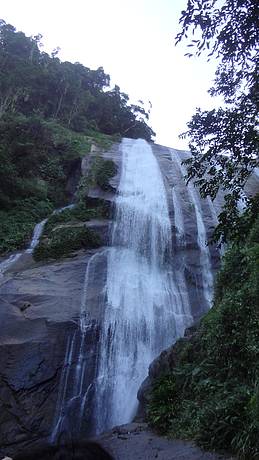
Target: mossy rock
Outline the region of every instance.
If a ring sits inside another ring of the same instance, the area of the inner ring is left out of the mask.
[[[110,180],[117,172],[117,167],[115,163],[111,160],[106,160],[99,156],[96,156],[92,162],[90,170],[88,174],[84,176],[82,176],[79,182],[77,192],[77,200],[80,202],[87,200],[87,196],[91,187],[99,186],[102,190],[107,191],[111,191],[113,190],[110,184]]]
[[[110,179],[117,173],[117,167],[113,161],[111,160],[102,160],[97,166],[97,168],[95,173],[95,177],[97,185],[102,189],[106,191],[111,189],[111,187],[109,183]]]
[[[68,256],[75,251],[84,248],[84,249],[97,248],[102,245],[101,239],[99,235],[92,230],[85,227],[79,226],[81,227],[66,227],[58,228],[52,233],[51,238],[43,238],[40,243],[34,251],[33,257],[37,261],[51,259],[57,259]]]

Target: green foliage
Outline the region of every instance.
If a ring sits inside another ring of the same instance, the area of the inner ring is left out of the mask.
[[[99,156],[96,156],[93,160],[88,174],[81,177],[78,186],[76,195],[78,203],[82,203],[86,200],[89,188],[98,185],[102,190],[107,191],[111,189],[109,181],[117,172],[117,168],[115,163],[111,160],[106,160]]]
[[[104,207],[100,201],[99,207],[91,208],[87,208],[85,204],[82,203],[78,204],[73,208],[64,209],[62,212],[56,213],[51,215],[48,220],[44,227],[43,237],[50,237],[52,230],[60,224],[65,224],[67,223],[72,224],[76,224],[84,222],[94,218],[102,217],[104,213]]]
[[[150,141],[154,133],[147,123],[149,115],[141,106],[130,105],[128,96],[120,91],[117,85],[113,90],[108,89],[110,82],[110,76],[105,73],[102,67],[92,70],[79,63],[61,62],[57,56],[58,52],[53,52],[51,56],[40,50],[40,44],[41,36],[31,37],[26,37],[24,33],[16,31],[14,27],[0,19],[0,117],[6,114],[17,112],[29,116],[36,114],[47,120],[53,119],[73,131],[82,132],[93,129],[109,135],[117,134],[126,135],[130,137],[142,137]]]
[[[218,275],[216,287],[214,306],[203,319],[197,332],[188,343],[182,341],[179,353],[179,364],[171,373],[158,381],[153,391],[153,398],[149,408],[149,419],[152,425],[161,432],[174,436],[193,439],[204,448],[219,450],[226,449],[235,452],[241,459],[256,459],[259,455],[259,316],[258,308],[259,290],[259,220],[257,217],[246,243],[234,243],[225,256],[223,266]]]
[[[89,190],[91,183],[89,175],[83,175],[85,176],[81,176],[81,177],[78,184],[76,194],[76,199],[78,203],[82,203],[86,200]]]
[[[121,135],[117,134],[109,135],[90,129],[86,129],[87,140],[88,138],[92,145],[92,143],[96,143],[101,149],[105,150],[109,150],[109,149],[112,145],[112,143],[116,142],[120,142],[121,138]]]
[[[109,183],[109,181],[117,172],[117,168],[115,164],[112,160],[105,160],[99,157],[97,157],[93,165],[92,172],[93,178],[96,183],[101,189],[105,190],[109,190],[111,187]]]
[[[241,214],[235,205],[236,201],[236,197],[234,191],[232,194],[225,198],[225,205],[219,216],[219,223],[214,232],[212,240],[214,242],[220,240],[224,242],[232,241],[239,242],[245,242],[249,232],[255,221],[259,213],[259,196],[258,192],[255,196],[246,198],[246,207]],[[231,226],[230,223],[230,219],[231,221]]]
[[[81,134],[74,133],[53,122],[46,122],[37,116],[27,117],[20,115],[4,116],[0,122],[0,139],[1,143],[0,154],[0,161],[2,166],[0,170],[0,200],[1,210],[0,232],[1,236],[0,253],[18,249],[27,244],[36,223],[51,212],[53,208],[64,204],[68,199],[66,188],[67,178],[72,165],[86,150],[90,150],[90,144],[86,137]]]
[[[216,231],[215,238],[225,240],[229,239],[229,232],[236,231],[237,209],[238,201],[243,195],[244,186],[253,169],[259,164],[258,151],[258,81],[257,76],[258,62],[258,3],[254,0],[224,0],[224,2],[211,0],[204,2],[194,0],[188,4],[180,19],[182,30],[176,37],[177,43],[185,37],[190,37],[188,46],[195,52],[186,54],[190,56],[205,53],[219,60],[219,64],[215,76],[214,85],[210,90],[211,96],[220,95],[224,98],[224,107],[203,112],[199,107],[188,125],[188,131],[181,136],[189,138],[192,158],[186,160],[188,180],[194,179],[194,183],[198,186],[203,197],[210,196],[214,198],[221,187],[226,193],[225,198],[226,202],[223,210],[219,217],[220,224]],[[252,206],[251,200],[247,199],[247,207]]]
[[[92,248],[96,248],[101,245],[101,241],[99,236],[94,231],[87,228],[83,226],[78,227],[74,226],[65,227],[65,226],[60,228],[55,228],[52,232],[51,239],[42,239],[39,245],[36,247],[33,255],[36,261],[44,260],[49,259],[56,259],[70,255],[74,251],[83,248],[87,249]]]
[[[37,212],[32,214],[27,212],[24,214],[24,201],[33,200],[37,209],[37,202],[46,202],[46,210],[51,203],[51,209],[65,204],[69,199],[66,189],[67,179],[73,164],[89,151],[93,141],[102,145],[110,146],[112,141],[108,136],[99,134],[95,137],[91,131],[91,137],[78,133],[73,132],[53,121],[45,121],[38,117],[25,117],[18,114],[0,119],[0,159],[2,167],[0,169],[0,204],[3,211],[0,227],[1,240],[0,253],[2,253],[23,247],[28,241],[34,226],[39,220]],[[47,211],[44,216],[48,215]]]
[[[6,197],[6,201],[1,204],[6,208],[10,207],[10,202],[18,198],[28,198],[32,196],[43,198],[42,194],[49,198],[55,188],[63,188],[63,194],[61,202],[66,200],[65,188],[67,177],[73,161],[89,151],[90,149],[90,143],[86,136],[72,132],[53,122],[46,122],[38,117],[26,117],[18,115],[5,117],[0,121],[0,139],[1,143],[0,158],[3,165],[0,174],[0,186],[2,197]],[[56,205],[61,204],[57,201]]]
[[[33,257],[37,260],[56,259],[67,256],[74,252],[76,250],[83,248],[85,249],[98,247],[102,244],[99,235],[92,230],[85,227],[84,223],[91,219],[101,217],[106,213],[104,204],[100,201],[99,205],[94,208],[87,208],[85,204],[81,203],[72,208],[65,209],[61,212],[53,214],[49,217],[47,222],[44,227],[42,235],[39,244],[34,250]]]
[[[12,210],[8,212],[4,211],[0,211],[0,253],[4,254],[8,252],[23,248],[28,244],[33,230],[36,223],[40,221],[53,211],[53,206],[51,202],[47,200],[43,201],[38,201],[34,199],[27,199],[17,203]]]

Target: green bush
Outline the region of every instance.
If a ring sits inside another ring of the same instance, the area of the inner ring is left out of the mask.
[[[108,145],[112,143],[111,138],[92,131],[89,136],[81,133],[77,133],[65,127],[53,120],[45,120],[38,115],[28,116],[17,114],[8,114],[0,120],[0,206],[2,210],[0,216],[0,255],[24,247],[28,244],[33,229],[37,222],[49,215],[54,208],[64,205],[68,199],[66,188],[67,180],[73,162],[89,152],[93,142]],[[41,212],[37,210],[38,206],[42,208],[44,202],[45,210]],[[88,219],[92,214],[88,212]]]
[[[111,187],[109,183],[110,179],[117,173],[117,167],[115,163],[111,160],[104,160],[101,156],[96,156],[93,161],[88,175],[82,176],[79,182],[77,190],[77,202],[84,202],[87,198],[89,188],[98,185],[102,190],[107,191],[111,190]]]
[[[41,237],[39,245],[35,248],[33,256],[38,261],[52,258],[55,259],[62,257],[67,256],[74,251],[83,248],[95,248],[101,246],[101,240],[98,234],[92,230],[85,227],[83,223],[93,218],[101,217],[105,212],[105,208],[100,200],[100,205],[95,208],[87,208],[85,204],[81,203],[76,205],[72,208],[65,209],[61,212],[53,214],[49,217],[47,222],[44,227],[43,233]]]
[[[246,243],[233,245],[225,255],[223,267],[218,274],[214,306],[203,319],[197,333],[188,343],[182,342],[179,358],[180,363],[169,375],[161,378],[156,384],[152,393],[152,400],[148,410],[150,423],[159,431],[174,436],[192,439],[205,448],[210,449],[231,451],[243,459],[259,459],[259,386],[258,382],[259,372],[259,226],[259,218],[254,224]]]
[[[111,188],[109,182],[110,179],[116,174],[117,170],[117,168],[115,164],[112,160],[102,160],[97,163],[96,167],[95,176],[96,182],[99,186],[101,188],[104,190],[108,190]]]
[[[0,253],[5,254],[12,251],[23,248],[28,245],[35,225],[52,212],[53,208],[52,203],[47,200],[43,201],[38,201],[35,199],[25,199],[22,201],[16,201],[15,205],[11,211],[0,211]]]
[[[66,257],[74,251],[83,248],[87,249],[92,248],[98,248],[101,244],[100,236],[93,231],[87,228],[83,227],[62,227],[60,228],[56,228],[52,233],[51,238],[42,238],[38,246],[35,248],[33,256],[35,259],[37,261],[49,259],[57,259],[62,257]]]
[[[92,208],[88,208],[84,203],[80,203],[71,208],[64,209],[63,211],[51,215],[48,220],[44,227],[43,236],[51,237],[51,233],[54,228],[59,224],[66,223],[75,224],[85,222],[91,219],[95,218],[102,217],[105,211],[104,206],[101,202],[98,207]]]

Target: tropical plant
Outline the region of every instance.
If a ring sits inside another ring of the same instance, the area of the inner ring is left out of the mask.
[[[225,206],[219,217],[220,225],[216,237],[226,241],[228,237],[229,229],[233,228],[238,217],[238,205],[240,198],[244,199],[248,208],[253,206],[253,198],[244,196],[244,186],[251,173],[259,163],[258,150],[258,38],[258,2],[254,0],[210,0],[206,1],[192,0],[187,3],[187,9],[181,13],[180,23],[182,27],[176,38],[176,44],[187,38],[190,51],[185,54],[190,57],[194,55],[207,54],[209,59],[216,59],[218,63],[213,87],[208,91],[213,96],[221,95],[224,101],[223,107],[204,112],[199,108],[188,124],[188,130],[181,136],[189,138],[192,157],[186,161],[188,180],[194,179],[194,183],[199,187],[202,196],[210,196],[214,199],[220,187],[225,191]]]

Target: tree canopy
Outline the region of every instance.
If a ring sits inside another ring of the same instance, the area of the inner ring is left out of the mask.
[[[61,62],[57,55],[59,50],[54,50],[51,56],[41,50],[41,42],[42,36],[27,37],[23,32],[19,32],[11,25],[0,19],[0,119],[7,114],[18,113],[28,116],[37,114],[45,119],[53,119],[57,120],[67,127],[79,132],[91,128],[107,134],[118,134],[130,137],[141,137],[150,141],[154,133],[147,123],[149,115],[141,105],[130,104],[128,96],[120,91],[120,87],[110,88],[110,77],[101,66],[96,70],[92,70],[79,63]]]
[[[213,58],[218,60],[213,87],[208,91],[213,96],[222,95],[224,102],[223,107],[204,112],[199,107],[188,124],[188,131],[181,136],[189,138],[192,157],[186,161],[188,180],[194,179],[194,183],[199,187],[203,197],[210,196],[214,199],[220,187],[226,192],[225,199],[225,205],[219,217],[219,225],[215,234],[216,239],[228,240],[233,233],[233,229],[238,219],[238,202],[243,195],[244,186],[253,169],[259,164],[258,149],[258,38],[258,2],[254,0],[210,0],[206,1],[194,0],[188,0],[186,10],[182,12],[180,20],[182,27],[176,38],[176,44],[187,38],[190,51],[185,54],[189,57],[194,55],[207,54],[209,60]],[[259,208],[255,204],[256,198],[245,197],[247,208],[246,212],[255,215]]]

